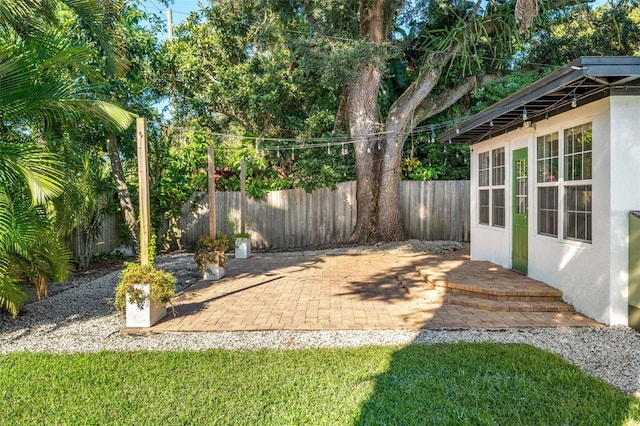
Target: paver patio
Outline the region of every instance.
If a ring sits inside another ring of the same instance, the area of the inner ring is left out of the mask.
[[[385,253],[297,256],[267,256],[255,255],[248,259],[228,259],[227,274],[221,281],[200,281],[174,298],[175,316],[170,313],[165,319],[148,330],[152,332],[181,331],[297,330],[405,329],[550,327],[599,326],[597,322],[579,314],[570,312],[495,312],[445,303],[443,295],[423,281],[416,279],[416,265],[442,261],[450,270],[453,261],[458,261],[467,276],[474,276],[473,266],[486,267],[486,262],[470,262],[467,250],[442,255],[424,254],[391,254]],[[536,285],[540,284],[517,273],[501,269],[496,279],[509,285],[509,280]]]

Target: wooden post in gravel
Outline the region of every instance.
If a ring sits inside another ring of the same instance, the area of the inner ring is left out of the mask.
[[[149,184],[148,161],[148,148],[147,137],[146,118],[142,117],[136,118],[137,138],[138,172],[139,178],[139,203],[140,225],[140,262],[142,266],[149,265],[150,220],[150,207]]]
[[[209,209],[209,214],[210,236],[214,239],[216,236],[216,208],[215,193],[216,189],[215,184],[215,167],[214,150],[212,145],[208,145],[208,187]]]

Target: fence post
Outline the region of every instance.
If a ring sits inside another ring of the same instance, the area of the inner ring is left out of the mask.
[[[242,158],[241,163],[241,194],[240,217],[240,232],[244,234],[246,231],[246,214],[247,210],[246,193],[246,169],[245,158]]]
[[[215,193],[216,189],[215,178],[215,164],[214,149],[212,145],[208,145],[208,184],[209,206],[209,214],[210,236],[215,239],[217,230],[216,227],[216,206]]]
[[[149,180],[148,165],[148,150],[147,139],[146,118],[142,117],[136,118],[137,136],[138,171],[139,179],[139,199],[140,221],[140,262],[142,266],[149,265],[150,220]]]

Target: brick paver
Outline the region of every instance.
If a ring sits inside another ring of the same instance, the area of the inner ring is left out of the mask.
[[[601,324],[581,315],[567,312],[490,312],[469,307],[446,304],[441,294],[423,280],[415,278],[415,266],[440,262],[448,268],[460,268],[461,274],[473,276],[475,268],[498,268],[501,281],[512,279],[522,285],[528,283],[526,277],[484,262],[472,262],[468,260],[467,251],[443,255],[392,254],[384,253],[302,256],[253,256],[248,259],[229,259],[227,263],[227,275],[220,281],[201,281],[174,298],[175,316],[170,315],[149,330],[154,332],[175,331],[295,330],[463,328],[561,327],[572,326],[596,326]],[[531,284],[537,288],[539,283],[531,280]]]

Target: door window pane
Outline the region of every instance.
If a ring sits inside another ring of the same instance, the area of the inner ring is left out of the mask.
[[[527,159],[521,159],[516,161],[516,212],[520,214],[527,214],[527,181]]]

